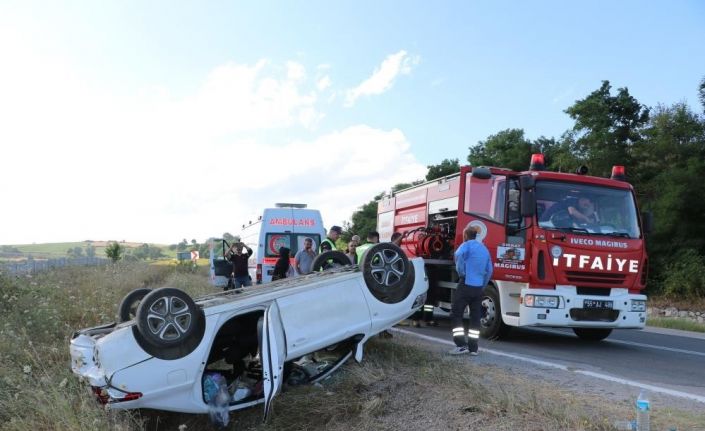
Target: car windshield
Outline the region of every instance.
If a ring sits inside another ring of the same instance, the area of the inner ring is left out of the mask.
[[[602,235],[629,238],[640,238],[640,232],[636,208],[632,193],[628,190],[595,186],[573,183],[541,180],[536,183],[537,214],[538,224],[542,228],[563,230],[586,234]]]

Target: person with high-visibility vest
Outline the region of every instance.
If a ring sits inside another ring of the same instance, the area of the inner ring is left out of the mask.
[[[319,247],[319,253],[322,253],[328,251],[336,250],[336,246],[335,243],[342,233],[342,227],[334,225],[330,229],[326,239],[322,241]]]
[[[368,233],[367,238],[367,242],[364,244],[356,246],[357,261],[358,265],[362,263],[362,257],[366,251],[374,245],[379,243],[379,232],[373,231]]]

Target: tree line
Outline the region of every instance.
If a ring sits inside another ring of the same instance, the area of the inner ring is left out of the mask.
[[[705,77],[698,85],[700,106],[693,110],[686,102],[648,107],[640,103],[625,87],[613,90],[609,81],[603,81],[597,89],[563,111],[573,120],[573,126],[557,137],[528,138],[522,128],[513,128],[500,131],[470,147],[467,162],[473,166],[497,166],[519,171],[528,169],[528,162],[533,153],[543,152],[547,170],[573,172],[581,165],[589,166],[589,175],[609,177],[613,165],[625,165],[629,182],[634,186],[641,211],[651,211],[654,217],[654,230],[646,237],[649,256],[648,293],[682,298],[705,297],[705,188],[702,183],[705,178]],[[346,241],[354,234],[363,235],[376,229],[377,201],[387,193],[382,192],[352,214],[351,222],[345,224],[343,237]],[[460,171],[459,159],[444,159],[440,164],[427,166],[428,172],[424,179],[392,186],[394,191]]]

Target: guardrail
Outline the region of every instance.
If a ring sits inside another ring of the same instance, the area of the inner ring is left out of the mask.
[[[35,259],[29,259],[22,261],[0,264],[0,271],[15,274],[24,274],[35,273],[53,268],[72,266],[96,266],[108,264],[110,260],[105,258],[93,257],[83,257],[79,258],[56,258],[43,260]]]

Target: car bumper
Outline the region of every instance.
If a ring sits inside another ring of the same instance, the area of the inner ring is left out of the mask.
[[[73,373],[87,380],[92,387],[102,387],[107,385],[107,381],[102,370],[96,361],[95,346],[95,339],[85,334],[79,334],[71,340],[70,345],[71,367]]]
[[[594,295],[578,295],[574,286],[559,286],[555,289],[532,289],[524,288],[521,292],[521,303],[519,313],[519,326],[574,327],[599,328],[644,328],[646,320],[646,308],[641,311],[633,311],[632,304],[646,301],[647,296],[639,294],[630,294],[627,289],[611,289],[610,296]],[[536,306],[538,297],[542,299],[557,297],[557,307]],[[527,306],[527,295],[534,295],[534,306]]]

